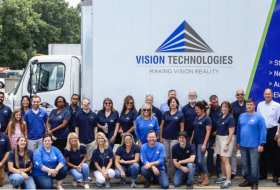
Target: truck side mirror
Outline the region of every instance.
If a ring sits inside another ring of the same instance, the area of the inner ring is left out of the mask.
[[[1,81],[0,82],[0,89],[1,89],[5,88],[5,84]]]

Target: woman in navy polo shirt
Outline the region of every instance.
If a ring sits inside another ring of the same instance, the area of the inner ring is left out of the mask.
[[[110,179],[114,178],[115,174],[115,172],[112,168],[113,160],[113,152],[109,144],[109,142],[107,138],[104,133],[100,132],[98,132],[96,136],[97,145],[97,149],[95,149],[92,155],[91,161],[93,162],[96,169],[94,172],[94,175],[96,179],[96,184],[98,187],[102,187],[105,185],[106,188],[110,188]]]
[[[157,118],[154,116],[153,116],[151,104],[147,104],[147,103],[143,105],[141,109],[141,115],[138,116],[135,122],[135,131],[137,139],[139,140],[141,144],[147,143],[147,134],[152,130],[153,132],[154,130],[158,137],[159,135],[160,129]]]
[[[76,133],[72,132],[73,133],[69,133],[67,140],[67,144],[65,149],[64,154],[67,164],[70,168],[70,172],[74,179],[78,184],[79,185],[83,185],[85,189],[89,188],[88,180],[89,174],[89,166],[85,161],[87,160],[87,156],[86,147],[80,144],[78,136]],[[74,186],[77,186],[76,182],[75,184],[74,182]]]
[[[205,153],[207,146],[212,127],[211,124],[211,120],[209,116],[207,116],[206,112],[208,107],[206,102],[204,101],[200,101],[196,103],[195,108],[195,109],[197,116],[194,121],[193,125],[194,129],[192,137],[192,141],[194,142],[196,153],[196,163],[198,167],[198,171],[202,173],[200,181],[199,179],[200,185],[206,186],[204,185],[209,185],[208,178],[208,174],[207,165],[205,161]]]
[[[121,146],[117,149],[115,158],[116,174],[117,177],[121,177],[121,178],[124,183],[127,176],[131,176],[132,180],[131,181],[131,188],[136,188],[136,184],[135,182],[139,173],[140,148],[135,144],[133,136],[129,133],[125,133],[123,136]]]
[[[134,130],[135,130],[134,122],[137,116],[137,112],[135,108],[134,101],[133,97],[129,95],[125,97],[123,107],[120,116],[119,120],[120,126],[118,133],[119,139],[118,137],[119,141],[116,143],[120,144],[122,139],[122,134],[127,132],[133,134],[131,135],[135,136]]]
[[[119,130],[119,116],[118,112],[114,109],[112,100],[109,98],[105,98],[103,102],[103,109],[98,112],[97,116],[98,126],[101,131],[105,134],[109,141],[112,146],[115,142],[118,130]]]
[[[10,151],[9,156],[8,163],[9,177],[9,181],[13,186],[14,188],[35,189],[36,187],[32,175],[31,177],[32,163],[32,153],[27,148],[27,138],[22,136],[17,139],[17,145],[15,149],[15,150]]]
[[[235,145],[234,144],[234,138],[235,124],[233,115],[231,114],[232,108],[231,110],[231,105],[229,102],[225,101],[221,104],[221,110],[222,114],[218,120],[217,125],[216,135],[215,146],[215,153],[221,156],[221,165],[223,177],[218,180],[220,183],[224,183],[220,186],[223,188],[229,188],[231,184],[231,167],[230,162],[229,160],[232,155],[233,149]]]
[[[66,107],[66,103],[67,105],[65,98],[61,96],[59,96],[55,99],[55,103],[54,103],[57,108],[57,109],[52,110],[49,116],[48,121],[48,134],[51,134],[53,137],[54,141],[53,145],[57,147],[61,152],[63,152],[66,145],[68,133],[69,133],[68,124],[69,121],[71,117],[71,115],[69,111]]]
[[[176,97],[172,97],[168,99],[168,101],[169,111],[165,112],[163,115],[162,121],[160,127],[160,142],[164,144],[166,152],[166,156],[168,164],[169,172],[169,176],[172,176],[174,170],[171,153],[172,155],[172,149],[173,145],[177,144],[178,140],[178,135],[180,131],[184,131],[184,117],[182,112],[178,110],[179,106],[179,102],[177,98]]]
[[[35,151],[33,155],[33,162],[34,166],[32,172],[34,179],[35,182],[38,189],[52,189],[53,187],[53,179],[57,179],[57,189],[61,190],[63,189],[62,184],[62,180],[66,177],[67,173],[67,169],[63,155],[59,149],[53,146],[52,145],[52,136],[47,134],[43,137],[43,141],[42,146],[41,146],[37,149]]]

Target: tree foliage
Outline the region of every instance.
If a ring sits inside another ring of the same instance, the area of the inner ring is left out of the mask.
[[[0,66],[8,66],[12,68],[23,68],[29,59],[36,54],[47,54],[48,43],[80,43],[80,12],[78,8],[70,8],[64,0],[4,0],[0,5]]]

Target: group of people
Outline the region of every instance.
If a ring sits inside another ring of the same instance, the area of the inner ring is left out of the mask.
[[[273,181],[279,185],[280,166],[277,162],[280,158],[280,104],[272,100],[273,95],[271,89],[265,89],[264,94],[264,100],[257,105],[252,99],[245,100],[244,90],[236,90],[236,101],[232,102],[224,101],[220,104],[217,94],[210,96],[209,102],[197,100],[198,96],[195,90],[188,91],[187,104],[182,107],[177,99],[175,90],[169,90],[167,101],[158,108],[153,105],[153,95],[146,95],[144,105],[137,111],[134,105],[134,98],[129,95],[125,97],[121,113],[114,109],[113,102],[110,98],[104,98],[103,107],[98,113],[91,110],[90,101],[87,97],[80,100],[80,96],[76,94],[72,95],[69,105],[64,97],[58,96],[55,100],[55,108],[48,114],[45,109],[41,107],[41,98],[36,95],[31,98],[23,95],[21,102],[21,108],[12,112],[10,108],[4,104],[4,93],[0,93],[0,187],[4,184],[5,177],[7,173],[9,181],[15,188],[34,189],[53,189],[55,179],[57,189],[63,189],[63,179],[69,174],[74,178],[74,185],[89,189],[90,173],[92,169],[97,187],[110,187],[110,179],[119,178],[121,183],[127,183],[130,176],[130,187],[135,189],[138,177],[142,175],[144,182],[144,187],[148,188],[153,182],[157,182],[163,190],[169,188],[169,181],[172,181],[175,187],[186,185],[188,189],[192,189],[194,183],[204,186],[209,185],[208,175],[215,173],[217,177],[216,183],[221,184],[220,188],[230,188],[232,179],[237,175],[237,151],[241,152],[241,168],[244,181],[238,186],[243,187],[249,186],[253,189],[258,189],[258,179],[266,179],[269,171],[272,171]],[[194,181],[195,174],[199,177]]]

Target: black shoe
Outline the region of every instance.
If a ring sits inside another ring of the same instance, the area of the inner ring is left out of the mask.
[[[252,185],[246,180],[244,181],[238,185],[240,186],[238,187],[250,187]]]
[[[272,181],[275,183],[278,183],[278,177],[274,176]]]
[[[267,176],[261,176],[260,175],[259,180],[266,180],[267,178]]]
[[[144,188],[149,188],[151,185],[150,181],[145,181],[144,186]]]
[[[192,185],[187,184],[186,187],[186,189],[193,189],[193,185],[191,184]]]
[[[280,182],[279,181],[275,184],[278,186],[280,186]]]
[[[236,175],[237,174],[231,174],[231,179],[234,179]]]
[[[258,185],[259,184],[255,183],[251,185],[251,189],[253,190],[257,190],[258,189]]]

